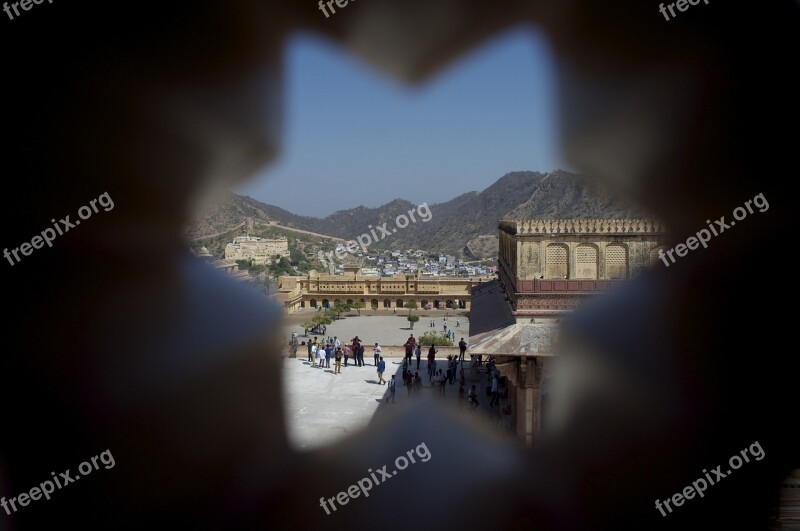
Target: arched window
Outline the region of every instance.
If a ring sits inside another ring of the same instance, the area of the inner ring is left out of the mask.
[[[663,251],[664,248],[659,246],[651,250],[649,254],[649,262],[651,266],[656,266],[660,259],[659,252],[659,251]]]
[[[605,253],[606,277],[610,279],[624,279],[628,278],[628,250],[626,246],[614,243],[607,245]]]
[[[598,274],[598,250],[596,246],[591,244],[579,244],[576,248],[576,278],[583,279],[596,279]]]
[[[568,277],[569,273],[568,262],[568,247],[563,244],[549,244],[546,248],[546,266],[545,277],[552,279]]]

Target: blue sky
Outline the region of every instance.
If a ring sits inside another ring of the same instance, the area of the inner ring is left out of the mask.
[[[565,166],[560,157],[556,114],[556,91],[552,58],[546,43],[539,35],[527,29],[507,33],[477,49],[421,85],[405,86],[351,57],[327,41],[308,36],[294,38],[286,50],[286,107],[283,150],[278,160],[234,191],[303,215],[325,216],[335,211],[364,205],[373,208],[399,197],[417,203],[439,203],[468,191],[484,189],[507,172],[521,170],[548,171]]]

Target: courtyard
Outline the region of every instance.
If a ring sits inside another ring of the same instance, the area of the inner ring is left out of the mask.
[[[444,323],[456,333],[454,345],[462,338],[469,339],[469,320],[466,316],[448,312],[431,313],[430,315],[414,312],[421,317],[412,331],[405,312],[391,315],[373,315],[372,310],[363,310],[360,318],[352,311],[348,316],[336,320],[327,326],[325,336],[337,337],[344,342],[348,342],[357,335],[363,342],[365,348],[377,342],[381,345],[403,345],[412,332],[416,338],[425,333],[434,331],[443,336]],[[314,309],[288,315],[285,326],[287,342],[292,332],[297,332],[300,343],[316,336],[321,338],[321,334],[314,334],[310,332],[308,337],[304,336],[304,329],[302,323],[310,319],[317,313]],[[367,348],[365,359],[372,356],[371,348]],[[303,354],[302,347],[298,351],[298,358]],[[432,320],[435,326],[430,326]]]
[[[313,367],[306,361],[305,352],[298,352],[298,358],[288,358],[283,360],[284,402],[288,436],[291,444],[300,450],[309,450],[335,442],[364,428],[386,408],[405,407],[416,401],[435,400],[459,409],[458,382],[446,385],[445,397],[439,396],[439,389],[430,385],[427,370],[427,362],[423,357],[419,371],[423,384],[421,393],[410,397],[401,380],[402,372],[401,364],[402,358],[387,358],[384,379],[389,380],[394,373],[398,381],[395,396],[396,404],[385,403],[389,386],[379,384],[372,356],[365,356],[366,365],[362,367],[343,366],[341,374],[333,374],[334,360],[329,369]],[[472,375],[466,361],[464,369],[467,382],[465,394],[473,383],[478,387],[481,407],[471,412],[466,406],[459,408],[462,415],[490,422],[496,426],[503,425],[508,433],[510,417],[504,415],[501,422],[500,408],[489,409],[488,398],[483,388],[488,384],[484,368]],[[445,356],[437,356],[438,368],[444,367]],[[416,360],[412,364],[412,370],[416,370]]]

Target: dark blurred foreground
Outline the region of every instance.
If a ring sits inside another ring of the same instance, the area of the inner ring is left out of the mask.
[[[515,2],[362,0],[326,20],[313,2],[202,1],[189,4],[117,4],[54,0],[3,22],[4,247],[15,248],[106,191],[116,204],[13,265],[4,262],[2,291],[6,310],[0,384],[0,495],[11,498],[108,449],[117,463],[0,519],[0,530],[77,524],[90,529],[164,528],[423,529],[765,529],[781,480],[800,464],[797,423],[798,367],[790,307],[795,293],[789,258],[796,225],[791,214],[797,96],[798,4],[792,1],[700,4],[667,23],[653,2]],[[229,186],[270,162],[279,149],[282,42],[294,30],[318,31],[400,79],[421,80],[487,38],[516,23],[536,23],[549,34],[559,60],[564,148],[575,167],[607,180],[659,216],[679,242],[761,192],[771,205],[669,268],[660,267],[576,316],[564,331],[563,376],[553,406],[560,423],[534,453],[512,448],[436,408],[403,411],[344,443],[306,455],[288,447],[282,415],[279,353],[265,347],[278,343],[280,312],[193,259],[181,238],[183,226],[200,197]],[[329,496],[424,441],[434,457],[425,466],[404,472],[371,496],[328,517],[319,507],[319,496]],[[654,506],[757,440],[766,454],[663,518]]]

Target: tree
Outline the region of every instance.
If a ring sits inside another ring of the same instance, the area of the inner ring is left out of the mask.
[[[413,330],[414,323],[419,321],[420,317],[417,315],[409,314],[407,318],[410,324],[410,328]]]
[[[365,306],[366,305],[362,302],[360,301],[356,301],[352,304],[352,308],[356,309],[358,313],[359,318],[360,316],[360,310],[364,308]]]
[[[312,320],[311,320],[303,323],[303,325],[304,329],[308,330],[309,329],[313,329],[316,325],[316,323]],[[305,335],[307,336],[307,332]]]
[[[316,314],[312,320],[312,322],[316,325],[327,325],[331,323],[331,319],[328,315],[324,314]]]
[[[451,346],[454,344],[449,339],[437,333],[433,332],[427,332],[417,339],[420,345],[430,345],[432,344],[436,346]]]
[[[306,257],[300,250],[293,246],[289,250],[290,255],[289,257],[291,265],[296,266],[300,265],[301,263],[306,261]]]
[[[343,313],[344,313],[350,310],[350,305],[344,302],[340,301],[334,305],[333,312],[337,318]]]
[[[412,312],[410,311],[418,308],[418,307],[417,303],[413,300],[411,300],[405,304],[405,307],[409,309],[409,313]]]

